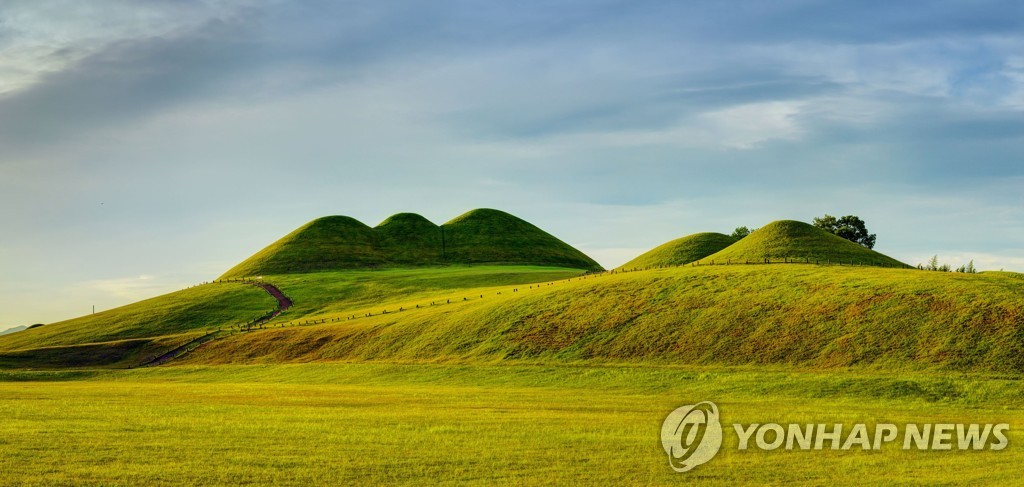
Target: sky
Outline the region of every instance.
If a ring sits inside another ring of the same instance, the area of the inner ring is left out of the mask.
[[[823,214],[858,214],[878,237],[876,250],[915,265],[934,255],[955,267],[972,259],[981,270],[1024,270],[1024,3],[1011,1],[847,2],[811,1],[340,1],[0,0],[0,328],[71,318],[210,280],[277,238],[317,216],[346,214],[373,226],[395,212],[416,212],[439,224],[478,206],[502,209],[542,227],[611,268],[667,240],[702,231],[729,232],[737,226],[757,227],[778,219],[809,220]]]

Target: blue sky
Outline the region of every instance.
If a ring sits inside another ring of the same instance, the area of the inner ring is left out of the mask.
[[[394,212],[415,211],[439,223],[478,206],[504,209],[535,223],[611,267],[672,238],[700,231],[728,232],[739,224],[754,227],[782,218],[808,221],[819,214],[858,214],[878,236],[878,250],[913,264],[936,254],[954,266],[973,258],[982,269],[1024,270],[1024,5],[1018,2],[612,1],[494,2],[468,1],[392,2],[6,1],[0,8],[0,328],[76,317],[210,279],[310,218],[341,213],[374,225]]]

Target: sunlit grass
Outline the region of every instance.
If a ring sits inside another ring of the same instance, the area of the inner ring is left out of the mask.
[[[0,387],[0,470],[8,484],[182,485],[259,484],[311,485],[456,483],[539,485],[578,483],[600,484],[696,482],[723,485],[742,483],[815,485],[856,482],[863,484],[977,483],[1016,484],[1018,466],[1024,459],[1018,429],[1024,425],[1024,386],[1015,378],[916,373],[899,375],[836,371],[831,373],[723,368],[308,364],[235,367],[186,367],[91,373],[89,377],[7,372]],[[730,433],[718,458],[685,475],[672,472],[657,439],[663,418],[675,407],[703,400],[716,400],[725,422],[907,423],[920,422],[1011,423],[1010,448],[999,452],[903,452],[897,447],[879,451],[739,452]]]
[[[324,307],[314,318],[342,320],[332,324],[261,331],[211,343],[187,359],[194,363],[305,361],[322,359],[488,363],[499,361],[743,365],[774,364],[820,368],[858,367],[891,370],[930,369],[1019,372],[1024,369],[1024,280],[997,273],[972,275],[883,268],[776,264],[690,267],[579,277],[538,285],[511,285],[407,294],[390,300]],[[429,306],[431,299],[454,297],[451,305]],[[280,321],[295,321],[294,316],[282,315]],[[308,285],[296,281],[295,290]],[[302,292],[318,292],[312,286]]]

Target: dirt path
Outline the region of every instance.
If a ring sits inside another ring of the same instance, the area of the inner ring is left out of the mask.
[[[227,335],[218,330],[211,332],[172,349],[158,356],[145,361],[137,365],[141,367],[158,366],[176,358],[180,357],[194,350],[200,346],[208,342]],[[258,320],[250,324],[250,326],[258,326],[271,320],[292,306],[293,302],[278,288],[270,283],[250,281],[241,281],[261,288],[277,300],[278,306],[273,312]]]
[[[277,316],[277,315],[291,307],[293,303],[288,297],[284,295],[282,291],[272,284],[262,282],[253,284],[262,288],[278,301],[278,309],[269,319]]]

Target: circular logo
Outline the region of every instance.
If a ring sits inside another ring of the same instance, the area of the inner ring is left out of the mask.
[[[662,445],[669,458],[670,466],[677,472],[685,472],[709,461],[716,455],[722,445],[722,430],[717,407],[713,402],[706,401],[691,405],[679,407],[667,416],[662,426],[661,435]]]

